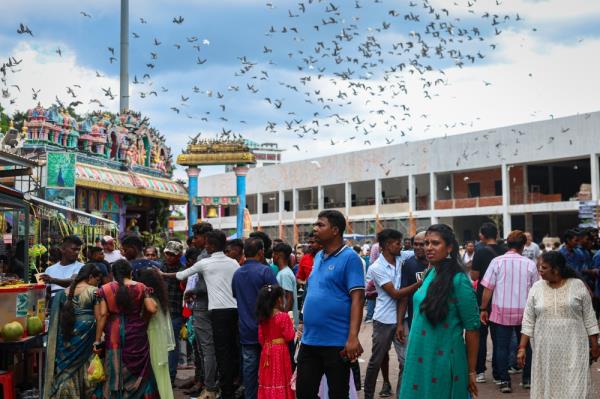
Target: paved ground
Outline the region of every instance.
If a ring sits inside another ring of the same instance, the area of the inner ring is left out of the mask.
[[[518,399],[529,398],[529,391],[522,389],[519,385],[521,378],[521,374],[513,375],[512,379],[513,383],[513,394],[503,394],[499,392],[495,385],[491,380],[491,372],[487,372],[488,383],[478,385],[480,390],[479,398],[492,399],[500,398],[511,399]],[[362,378],[364,379],[364,375],[369,357],[370,357],[372,324],[363,324],[361,328],[360,340],[365,351],[360,360]],[[395,353],[392,349],[390,352],[390,374],[392,386],[395,386],[398,367]],[[600,363],[594,363],[592,367],[592,378],[594,386],[597,390],[600,386]],[[193,376],[193,370],[180,370],[178,373],[178,379],[184,379]],[[182,391],[176,389],[175,394],[175,399],[187,399],[189,396],[184,395]],[[379,377],[376,393],[380,390],[382,381],[381,374]],[[491,353],[491,341],[487,344],[490,349],[489,353]],[[487,368],[491,371],[491,365]],[[362,393],[358,397],[362,399]]]

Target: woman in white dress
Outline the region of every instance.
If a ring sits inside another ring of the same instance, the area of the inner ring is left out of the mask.
[[[517,355],[518,364],[523,367],[525,360],[525,349],[530,339],[533,352],[531,379],[531,399],[576,399],[592,398],[591,386],[590,361],[596,361],[600,356],[598,341],[599,328],[592,305],[591,297],[585,285],[566,264],[564,257],[558,252],[547,252],[542,255],[539,270],[542,279],[534,284],[529,293],[525,312],[523,318],[521,339]]]

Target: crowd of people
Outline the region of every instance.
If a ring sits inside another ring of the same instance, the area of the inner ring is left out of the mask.
[[[136,235],[123,238],[117,251],[113,237],[102,237],[101,246],[86,248],[87,264],[79,263],[82,243],[77,236],[66,236],[60,249],[60,259],[40,276],[49,286],[50,318],[44,398],[174,398],[173,386],[199,398],[350,398],[362,389],[365,399],[397,395],[401,398],[467,398],[478,394],[478,384],[486,383],[487,335],[492,339],[492,378],[502,393],[512,393],[511,375],[522,373],[522,386],[531,390],[531,398],[586,398],[592,395],[589,365],[599,358],[597,304],[600,291],[600,257],[598,232],[591,229],[568,230],[560,247],[533,244],[531,234],[516,229],[501,241],[496,224],[484,223],[479,230],[479,239],[459,245],[451,226],[435,224],[409,238],[393,228],[378,232],[374,245],[353,246],[343,240],[347,220],[339,211],[321,211],[306,245],[293,246],[257,230],[244,240],[227,238],[225,233],[204,222],[194,225],[187,241],[170,240],[162,250],[145,246]],[[365,323],[372,323],[372,348],[363,381],[357,361],[364,351],[358,338],[366,306]],[[194,377],[186,381],[176,380],[183,345],[193,355]],[[102,357],[106,379],[101,383],[91,383],[85,374],[94,353]],[[393,344],[399,371],[394,387],[389,377],[389,352]],[[376,386],[380,370],[384,380],[379,392]],[[187,340],[182,340],[182,331],[187,331]]]

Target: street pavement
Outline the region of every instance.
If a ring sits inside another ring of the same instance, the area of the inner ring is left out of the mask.
[[[478,384],[479,390],[479,398],[490,399],[504,398],[505,399],[520,399],[529,398],[529,391],[520,388],[521,374],[512,375],[513,390],[513,394],[504,394],[500,392],[492,381],[491,370],[491,341],[488,342],[488,371],[486,375],[488,382],[483,384]],[[364,324],[361,326],[360,339],[361,343],[364,349],[364,353],[359,360],[363,382],[368,360],[371,352],[371,342],[372,324]],[[395,386],[398,372],[398,364],[396,355],[394,350],[390,350],[390,377],[392,386]],[[597,393],[600,387],[600,363],[594,363],[592,366],[592,383]],[[193,370],[178,370],[178,382],[184,380],[193,376]],[[190,397],[183,394],[181,390],[175,389],[175,399],[186,399]],[[383,381],[380,373],[378,380],[376,394],[381,389],[381,385]],[[359,392],[359,399],[363,398],[362,392]],[[397,397],[395,392],[393,397]]]

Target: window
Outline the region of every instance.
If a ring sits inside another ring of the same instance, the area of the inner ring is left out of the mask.
[[[502,196],[502,180],[496,180],[495,183],[495,195],[498,196]]]
[[[478,182],[474,183],[469,183],[468,186],[468,196],[469,198],[473,198],[480,197],[480,183]]]

